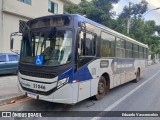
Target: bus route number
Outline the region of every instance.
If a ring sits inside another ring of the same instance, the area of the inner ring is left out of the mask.
[[[43,85],[33,84],[33,88],[40,89],[46,90],[45,89],[47,88]]]

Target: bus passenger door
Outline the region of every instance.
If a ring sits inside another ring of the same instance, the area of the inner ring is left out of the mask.
[[[90,68],[89,63],[94,60],[95,56],[95,36],[96,38],[95,34],[88,32],[81,31],[79,35],[78,48],[79,59],[78,62],[78,67],[77,72],[80,74],[78,74],[81,79],[79,83],[78,97],[78,101],[80,101],[87,98],[91,96],[91,82],[94,76],[91,72],[91,71],[89,70],[93,68]]]

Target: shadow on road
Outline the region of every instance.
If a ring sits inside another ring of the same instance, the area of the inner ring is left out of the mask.
[[[17,74],[0,74],[0,77],[6,77],[17,76]]]

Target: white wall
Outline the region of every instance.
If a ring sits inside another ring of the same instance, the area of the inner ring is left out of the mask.
[[[10,34],[14,32],[18,32],[19,30],[19,20],[23,20],[25,21],[29,20],[22,17],[13,15],[14,14],[9,14],[5,13],[4,15],[3,13],[3,30],[2,34],[3,34],[2,40],[3,40],[2,52],[4,53],[8,53],[12,52],[10,50]],[[15,39],[14,42],[14,49],[18,51],[20,50],[20,46],[21,42],[20,39],[18,40]]]
[[[51,15],[53,14],[49,12],[48,11],[48,0],[32,0],[32,1],[31,5],[26,4],[17,0],[5,0],[4,6],[3,7],[3,11],[7,12],[11,12],[12,13],[17,14],[28,17],[33,18],[42,16]],[[59,0],[51,0],[54,2],[58,4],[58,13],[61,14],[63,13],[63,2]]]
[[[0,51],[2,51],[2,0],[0,0]]]

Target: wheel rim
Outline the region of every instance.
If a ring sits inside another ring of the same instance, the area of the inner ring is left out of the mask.
[[[98,92],[99,94],[103,94],[105,89],[105,86],[103,82],[100,82],[98,85]]]

